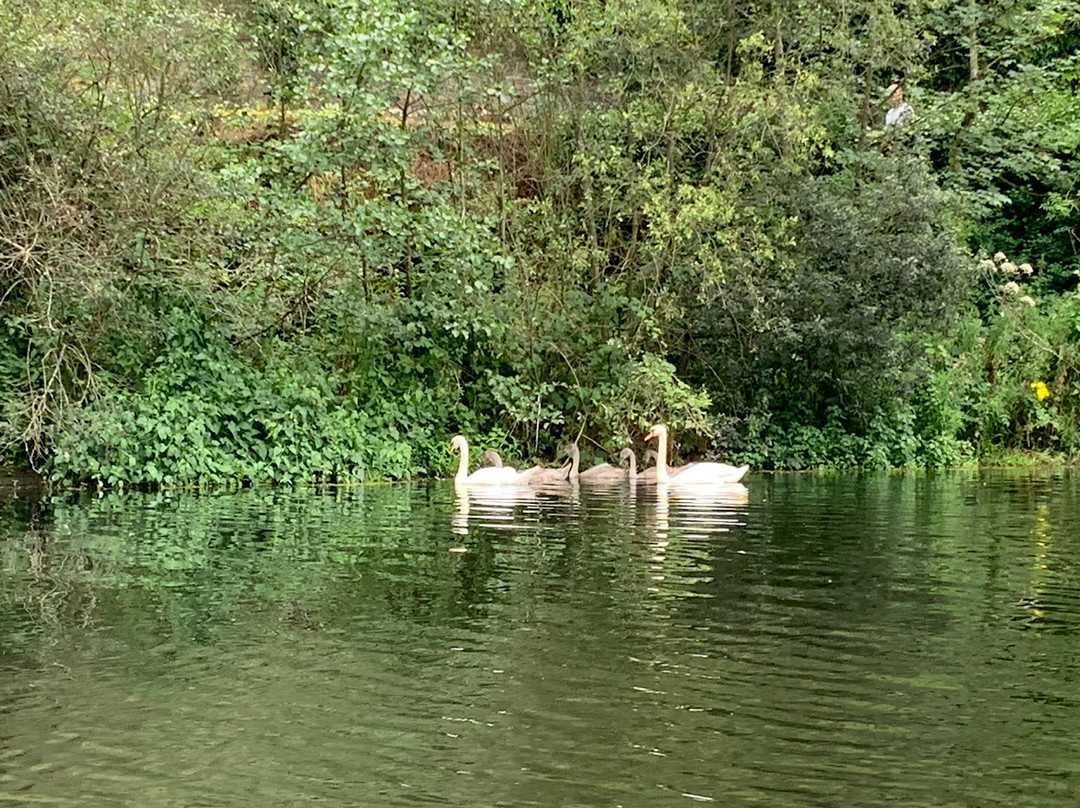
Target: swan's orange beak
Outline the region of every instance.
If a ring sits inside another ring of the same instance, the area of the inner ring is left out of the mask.
[[[652,429],[644,436],[644,440],[647,441],[657,437],[657,434]]]

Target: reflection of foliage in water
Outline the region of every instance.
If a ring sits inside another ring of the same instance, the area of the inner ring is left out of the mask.
[[[165,642],[181,646],[216,643],[242,625],[258,632],[321,631],[354,633],[376,621],[402,621],[422,625],[456,620],[467,626],[491,617],[527,623],[540,601],[573,614],[616,606],[619,622],[647,613],[679,610],[681,595],[707,577],[710,560],[704,546],[683,542],[666,554],[667,585],[657,590],[654,570],[648,568],[649,538],[657,528],[655,495],[633,499],[626,490],[576,499],[548,498],[503,508],[475,502],[463,525],[451,516],[460,507],[448,485],[395,484],[348,489],[299,490],[255,489],[218,495],[152,493],[59,495],[43,503],[0,511],[0,560],[6,585],[0,610],[10,617],[0,629],[17,646],[15,631],[50,644],[83,645],[120,637],[137,648]],[[681,504],[672,508],[670,535],[677,540],[691,528],[681,524]]]
[[[439,619],[491,598],[484,580],[491,575],[492,553],[476,552],[463,559],[448,554],[449,524],[437,517],[445,512],[407,486],[387,486],[376,489],[312,492],[253,490],[221,496],[119,495],[58,497],[35,507],[31,517],[10,508],[0,516],[0,555],[9,586],[1,608],[11,615],[22,613],[22,630],[45,634],[55,643],[68,637],[68,628],[90,629],[122,626],[136,630],[138,621],[151,620],[157,625],[153,634],[171,634],[179,641],[210,642],[242,612],[296,628],[323,628],[379,612],[424,619]]]

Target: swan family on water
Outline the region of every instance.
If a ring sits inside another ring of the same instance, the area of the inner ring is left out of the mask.
[[[623,449],[619,457],[627,463],[626,467],[603,463],[583,471],[579,469],[581,455],[575,442],[570,444],[561,452],[568,460],[561,468],[545,468],[540,466],[519,470],[503,465],[499,455],[490,449],[483,456],[494,464],[469,473],[469,446],[465,437],[460,435],[453,437],[450,450],[459,452],[459,466],[454,478],[456,484],[474,486],[534,486],[557,485],[569,482],[596,483],[628,480],[674,485],[718,485],[738,483],[748,471],[748,466],[736,466],[713,462],[698,462],[676,467],[667,466],[668,432],[666,425],[658,424],[653,426],[645,436],[646,441],[657,440],[656,465],[642,472],[637,471],[636,457],[630,448]]]

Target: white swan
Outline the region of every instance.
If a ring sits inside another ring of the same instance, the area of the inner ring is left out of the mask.
[[[657,482],[657,452],[651,448],[646,450],[643,456],[643,462],[647,464],[651,458],[654,465],[643,469],[638,475],[638,480],[648,483],[653,484]],[[668,467],[668,471],[669,477],[674,477],[686,470],[697,465],[697,462],[692,462],[683,466],[675,467]]]
[[[515,485],[527,483],[532,475],[537,471],[536,467],[522,472],[507,466],[479,468],[470,475],[468,471],[469,461],[469,448],[468,443],[464,436],[458,435],[452,439],[450,447],[451,451],[457,451],[460,455],[458,470],[454,477],[455,484],[476,485]]]
[[[749,466],[736,467],[727,464],[711,462],[698,462],[681,467],[671,468],[667,467],[667,444],[668,430],[664,424],[655,424],[644,437],[646,441],[656,438],[658,442],[656,472],[656,482],[676,485],[699,484],[726,484],[739,482],[748,470]]]
[[[653,484],[657,482],[657,468],[656,464],[657,452],[651,448],[646,450],[643,456],[643,462],[647,464],[651,458],[654,465],[643,469],[637,476],[637,479],[646,483]],[[674,477],[691,468],[699,464],[696,462],[692,462],[685,465],[677,467],[668,467],[668,471],[669,477]]]

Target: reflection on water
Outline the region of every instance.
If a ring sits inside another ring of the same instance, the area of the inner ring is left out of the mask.
[[[43,502],[0,502],[0,802],[16,805],[277,806],[320,801],[336,805],[679,805],[707,801],[731,805],[1074,805],[1080,755],[1080,564],[1080,481],[1070,475],[759,476],[729,489],[616,485],[592,488],[455,490],[449,484],[376,486],[348,492],[249,491],[219,496],[151,495],[62,496]]]
[[[629,485],[625,483],[587,487],[585,496],[599,502],[618,503],[620,507],[641,507],[654,531],[665,533],[670,529],[673,509],[676,528],[699,532],[690,534],[704,538],[712,533],[725,531],[739,524],[737,513],[749,504],[749,490],[741,483],[711,486]],[[455,489],[456,512],[452,518],[454,533],[468,535],[470,526],[485,528],[505,528],[523,527],[536,522],[539,514],[554,512],[563,506],[580,504],[582,488],[576,484],[534,488],[526,486],[460,486]]]
[[[537,491],[525,486],[480,486],[474,487],[456,486],[456,512],[452,519],[454,533],[468,536],[470,522],[479,527],[512,528],[517,522],[518,514],[523,513],[523,506],[535,503]]]
[[[738,482],[726,485],[682,487],[657,484],[655,490],[656,531],[665,533],[673,526],[684,531],[691,537],[707,538],[712,533],[723,532],[740,523],[737,514],[749,503],[749,492],[745,485]]]

